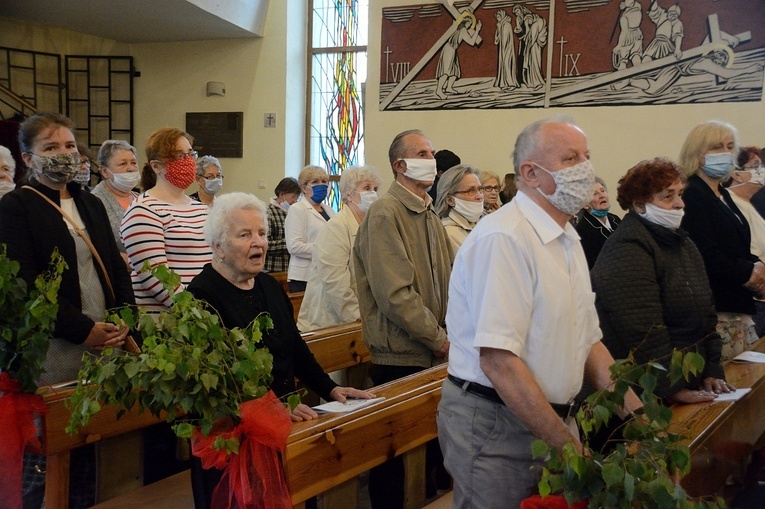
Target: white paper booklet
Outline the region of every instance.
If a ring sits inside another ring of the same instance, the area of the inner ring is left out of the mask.
[[[753,351],[744,351],[732,359],[733,362],[742,362],[761,363],[765,363],[765,353]]]
[[[358,410],[384,400],[384,397],[376,397],[378,398],[366,399],[347,399],[345,404],[337,401],[334,401],[313,407],[313,410],[320,413],[347,413]]]
[[[746,394],[751,391],[751,388],[738,388],[734,391],[729,393],[720,393],[714,401],[715,402],[724,402],[737,401]]]

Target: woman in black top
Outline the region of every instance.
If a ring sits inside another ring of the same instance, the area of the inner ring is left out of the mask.
[[[603,246],[608,238],[621,221],[619,217],[610,213],[610,201],[606,185],[602,178],[597,177],[591,201],[584,208],[581,218],[576,224],[576,229],[581,238],[581,242],[590,270],[592,269]]]
[[[369,399],[372,394],[355,388],[337,386],[320,367],[299,332],[294,321],[293,309],[288,297],[278,282],[263,270],[267,250],[266,207],[258,198],[245,193],[230,193],[217,198],[209,214],[204,227],[205,238],[213,250],[213,262],[205,266],[201,273],[192,280],[187,289],[217,311],[225,328],[246,327],[261,313],[267,312],[273,320],[274,329],[264,334],[264,343],[273,356],[272,388],[277,396],[281,398],[296,390],[295,377],[326,400],[345,401],[347,397]],[[212,492],[223,473],[219,470],[202,470],[200,460],[192,458],[192,481],[196,509],[209,507]],[[293,421],[311,420],[319,416],[307,406],[301,403],[291,414]]]

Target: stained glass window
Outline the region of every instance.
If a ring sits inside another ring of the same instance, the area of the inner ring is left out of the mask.
[[[310,123],[309,136],[309,151],[310,163],[325,167],[330,175],[338,177],[349,166],[364,164],[362,89],[367,73],[366,49],[368,29],[368,0],[312,0],[310,58],[311,87],[308,107]],[[341,201],[336,180],[330,188],[328,203],[336,210],[340,209]]]

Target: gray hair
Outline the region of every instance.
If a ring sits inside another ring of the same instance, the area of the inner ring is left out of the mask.
[[[545,125],[553,123],[562,123],[577,126],[572,117],[562,115],[547,118],[533,123],[525,127],[517,137],[513,153],[513,163],[516,174],[519,174],[519,168],[521,164],[542,149],[542,130]]]
[[[227,225],[230,221],[230,216],[235,212],[239,210],[257,210],[261,215],[268,228],[266,207],[265,203],[252,194],[240,192],[232,192],[216,197],[214,205],[208,209],[208,215],[205,222],[203,230],[205,240],[212,249],[217,244],[224,244]]]
[[[122,140],[105,140],[99,149],[97,157],[97,162],[99,166],[107,167],[107,164],[117,150],[130,150],[137,159],[136,149],[126,141]]]
[[[442,218],[448,216],[451,207],[446,201],[446,196],[451,196],[457,191],[460,184],[465,175],[471,174],[480,175],[480,170],[474,167],[460,164],[451,168],[443,173],[438,183],[437,191],[437,199],[434,206],[437,214]]]
[[[0,145],[0,161],[8,165],[15,175],[15,171],[16,163],[14,159],[10,150],[6,147]]]
[[[604,189],[607,193],[608,192],[608,188],[604,180],[600,177],[596,176],[595,179],[596,184],[600,184]]]
[[[196,175],[199,176],[204,176],[204,172],[207,167],[212,165],[216,166],[222,175],[223,171],[221,165],[219,161],[216,157],[207,155],[202,157],[196,161],[197,168]]]
[[[497,185],[500,185],[501,181],[498,175],[493,172],[486,170],[480,170],[476,169],[481,185],[483,185],[491,179],[493,178],[497,181]]]
[[[352,166],[342,172],[339,183],[339,188],[343,202],[347,203],[348,196],[352,193],[360,182],[373,181],[378,188],[381,183],[380,178],[375,167],[371,166]]]
[[[298,182],[301,187],[306,185],[312,180],[319,179],[323,177],[328,178],[328,173],[325,168],[315,165],[310,165],[303,168],[300,173],[298,177]]]
[[[408,148],[404,140],[408,135],[419,135],[424,137],[425,135],[420,129],[413,129],[402,132],[395,136],[389,148],[389,161],[392,165],[397,160],[403,158]]]

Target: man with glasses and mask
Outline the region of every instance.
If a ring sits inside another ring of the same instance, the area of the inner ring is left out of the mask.
[[[373,365],[371,376],[375,386],[406,376],[446,361],[449,348],[445,323],[447,295],[453,252],[440,219],[432,207],[432,200],[427,192],[436,179],[436,164],[432,144],[420,130],[409,130],[396,135],[389,149],[389,158],[395,179],[388,192],[371,205],[358,231],[353,251],[356,282],[364,339],[370,351]],[[372,507],[394,508],[403,506],[403,462],[398,458],[372,470],[369,483]]]
[[[559,449],[569,441],[582,450],[574,418],[573,399],[581,387],[583,375],[599,390],[610,383],[609,367],[614,361],[602,342],[587,263],[577,233],[568,221],[591,197],[595,176],[590,162],[586,136],[569,118],[554,118],[533,123],[519,134],[513,155],[518,192],[511,203],[481,220],[464,242],[456,258],[450,283],[447,317],[451,347],[448,379],[444,382],[437,420],[446,468],[454,479],[454,507],[506,508],[519,507],[521,500],[535,493],[542,462],[531,457],[531,442],[538,438]],[[632,412],[641,405],[634,393],[628,393],[626,408]]]

